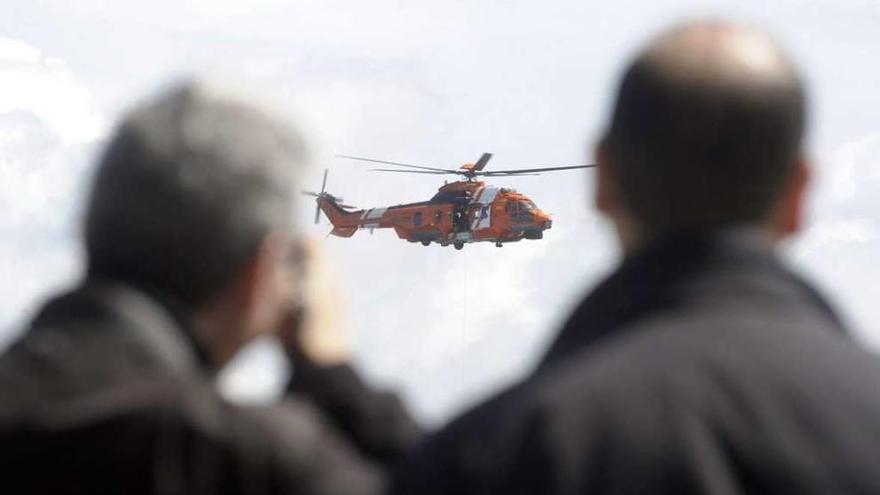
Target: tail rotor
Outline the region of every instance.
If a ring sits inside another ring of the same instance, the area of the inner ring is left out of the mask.
[[[311,191],[301,191],[302,194],[316,198],[316,206],[314,218],[314,223],[318,224],[320,220],[321,208],[321,200],[324,199],[332,202],[341,208],[346,209],[354,209],[355,207],[341,203],[344,201],[342,198],[334,196],[326,192],[326,186],[328,178],[328,169],[325,169],[323,176],[321,191],[319,194]]]
[[[328,176],[328,169],[325,168],[323,176],[321,191],[320,195],[323,196],[325,193]],[[316,206],[314,220],[314,224],[318,224],[320,220],[320,206],[319,202],[316,202]]]

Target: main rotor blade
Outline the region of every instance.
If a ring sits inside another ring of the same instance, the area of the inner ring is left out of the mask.
[[[512,175],[527,174],[537,172],[557,171],[575,169],[592,168],[596,166],[594,163],[589,165],[566,166],[560,167],[551,167],[527,169],[511,170],[502,170],[485,172],[481,172],[479,175],[491,176],[496,175]]]
[[[337,157],[342,158],[362,161],[385,164],[417,169],[447,172],[452,173],[458,173],[453,170],[422,166],[390,161],[379,160],[368,158],[345,155],[336,155]]]
[[[539,173],[502,173],[490,172],[488,173],[483,173],[477,174],[478,176],[493,177],[506,177],[527,176],[535,176],[542,175]]]
[[[321,214],[320,204],[317,204],[316,207],[314,220],[314,224],[316,225],[319,223],[320,219],[320,212]]]
[[[483,170],[493,155],[490,153],[483,153],[479,160],[474,164],[473,171],[479,171]]]
[[[394,172],[399,173],[425,174],[439,175],[454,174],[458,174],[461,172],[455,171],[431,171],[411,170],[389,169],[370,169],[370,171]]]
[[[323,179],[321,191],[321,193],[322,195],[325,191],[328,175],[328,169],[325,168],[324,174],[323,175]]]
[[[319,194],[314,192],[308,191],[303,190],[302,192],[301,190],[301,194],[308,196],[314,197],[318,197],[320,196]]]

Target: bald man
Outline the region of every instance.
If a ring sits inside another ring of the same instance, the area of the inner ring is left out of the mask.
[[[775,256],[776,243],[799,230],[809,174],[802,145],[806,111],[804,91],[797,73],[777,44],[760,31],[722,22],[695,22],[675,28],[655,39],[636,57],[623,76],[609,125],[596,150],[598,169],[594,204],[614,225],[623,255],[620,265],[581,301],[532,375],[459,418],[425,443],[397,478],[395,490],[399,494],[855,493],[880,493],[880,363],[853,342],[826,301]]]

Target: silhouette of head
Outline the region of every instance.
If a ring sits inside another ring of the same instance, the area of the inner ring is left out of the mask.
[[[806,112],[805,92],[796,71],[777,43],[758,29],[719,21],[700,21],[679,26],[655,38],[629,65],[620,84],[609,127],[599,145],[600,177],[607,183],[597,199],[599,208],[613,215],[625,215],[643,239],[683,230],[710,228],[728,225],[762,223],[774,216],[801,161]]]

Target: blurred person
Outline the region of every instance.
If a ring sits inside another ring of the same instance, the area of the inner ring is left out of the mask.
[[[205,84],[189,83],[174,88],[135,108],[118,126],[99,163],[89,197],[83,231],[87,268],[82,284],[48,302],[35,317],[23,338],[0,357],[0,470],[5,493],[227,493],[372,494],[383,491],[387,471],[415,441],[418,428],[394,396],[369,389],[346,363],[345,347],[329,333],[316,341],[318,306],[310,307],[304,297],[311,288],[302,281],[312,264],[294,228],[291,207],[297,169],[303,166],[305,143],[292,131],[261,110]],[[295,370],[286,395],[279,404],[265,407],[236,406],[221,399],[212,377],[252,338],[279,330]]]
[[[596,208],[613,223],[623,255],[621,264],[584,299],[569,318],[532,375],[471,410],[426,441],[398,475],[392,492],[400,494],[859,493],[880,493],[880,362],[856,343],[826,301],[776,256],[778,243],[800,229],[809,170],[803,144],[807,107],[804,87],[791,61],[771,38],[758,29],[722,21],[694,21],[662,33],[641,51],[623,75],[607,130],[597,146]]]

